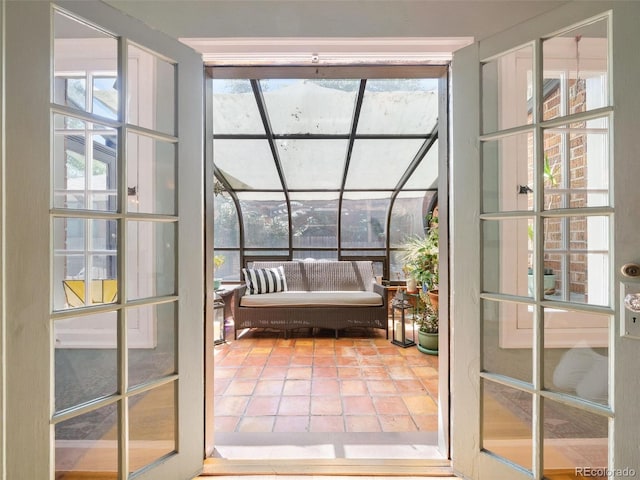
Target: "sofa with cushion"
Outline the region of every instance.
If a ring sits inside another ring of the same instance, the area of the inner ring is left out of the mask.
[[[387,288],[375,282],[372,261],[360,261],[266,262],[260,261],[243,270],[245,284],[238,289],[235,296],[234,328],[235,338],[240,330],[254,327],[284,330],[286,337],[292,329],[307,328],[322,328],[334,330],[337,339],[339,330],[349,327],[368,327],[384,329],[388,339]]]

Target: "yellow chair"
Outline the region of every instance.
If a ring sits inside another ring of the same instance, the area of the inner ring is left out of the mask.
[[[112,303],[116,301],[117,297],[117,279],[99,279],[97,280],[91,280],[91,287],[90,296],[91,304]],[[85,306],[85,280],[63,280],[63,284],[66,300],[69,307],[78,307]]]

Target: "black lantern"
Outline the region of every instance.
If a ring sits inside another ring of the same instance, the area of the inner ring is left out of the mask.
[[[392,301],[392,324],[393,328],[392,337],[392,343],[405,348],[411,346],[415,345],[414,322],[414,307],[409,300],[409,296],[400,288]]]

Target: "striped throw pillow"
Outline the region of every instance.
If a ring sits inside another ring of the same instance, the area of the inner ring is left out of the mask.
[[[280,266],[275,268],[251,269],[243,268],[243,273],[247,287],[247,291],[250,295],[257,294],[270,293],[283,291],[287,291],[287,285],[283,267]]]

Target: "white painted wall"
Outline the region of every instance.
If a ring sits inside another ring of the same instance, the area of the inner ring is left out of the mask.
[[[525,0],[513,1],[459,0],[274,0],[104,0],[109,4],[176,38],[185,37],[410,37],[435,37],[472,36],[479,39],[501,31],[567,2],[566,0]]]

